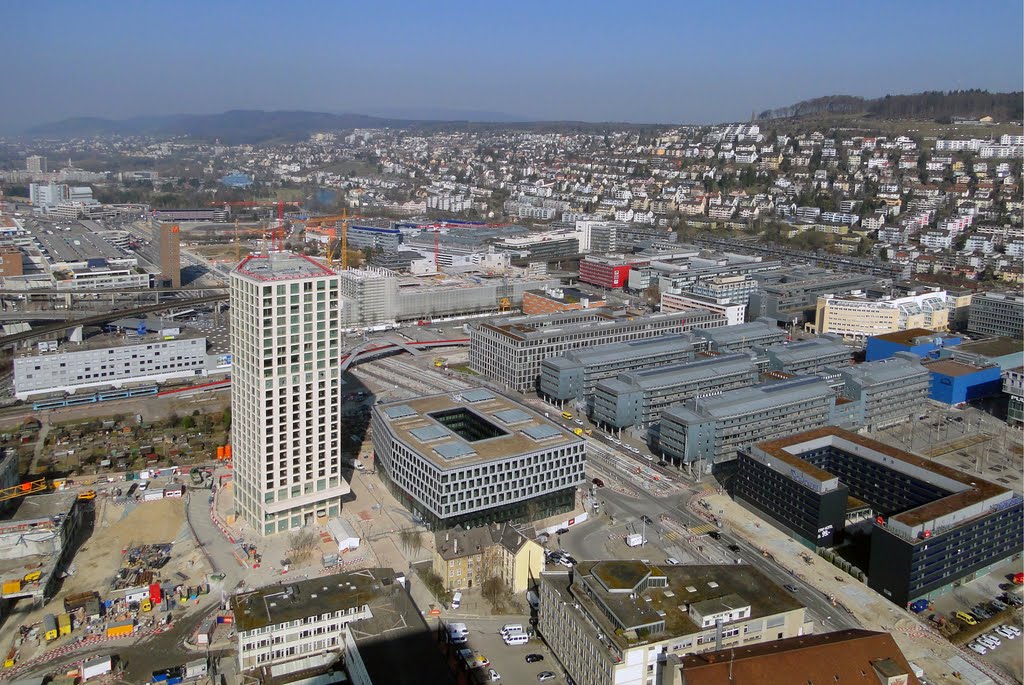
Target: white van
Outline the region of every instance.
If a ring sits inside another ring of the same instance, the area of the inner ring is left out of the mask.
[[[451,603],[450,608],[454,610],[459,609],[461,605],[462,593],[460,592],[455,592],[452,599]]]
[[[520,631],[510,633],[504,636],[504,640],[506,644],[511,646],[515,645],[526,644],[529,640],[529,636],[524,632]]]
[[[513,624],[509,623],[511,624],[506,624],[502,627],[500,632],[503,638],[512,633],[524,632],[524,627],[520,624]]]
[[[468,631],[466,624],[462,623],[450,623],[448,626],[449,643],[457,645],[466,644],[467,641]]]

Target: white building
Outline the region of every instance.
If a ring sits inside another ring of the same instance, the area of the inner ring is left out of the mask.
[[[661,311],[669,313],[696,310],[704,310],[721,314],[725,317],[725,325],[728,326],[745,323],[745,316],[746,304],[734,302],[727,299],[717,299],[685,292],[680,294],[668,293],[661,293]]]
[[[50,183],[32,183],[29,187],[31,204],[36,207],[44,207],[57,204],[65,200],[69,199],[69,190],[67,185]]]
[[[339,415],[342,405],[339,338],[340,320],[339,278],[335,272],[304,256],[284,252],[245,259],[231,274],[230,294],[233,377],[232,393],[235,499],[236,513],[263,535],[292,530],[341,513],[342,497],[351,491],[341,472]]]

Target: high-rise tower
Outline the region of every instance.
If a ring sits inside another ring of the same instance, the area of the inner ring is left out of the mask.
[[[161,224],[159,231],[159,244],[162,278],[170,283],[172,288],[181,288],[180,241],[180,230],[178,224]]]
[[[306,257],[286,252],[273,252],[268,255],[246,257],[230,275],[232,375],[232,427],[236,514],[263,535],[296,529],[341,512],[342,497],[351,491],[342,475],[340,417],[342,400],[339,349],[340,298],[337,273]]]

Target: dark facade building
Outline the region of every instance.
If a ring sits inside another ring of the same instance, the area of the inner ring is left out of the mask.
[[[161,224],[159,234],[159,242],[162,278],[169,283],[172,288],[181,288],[180,241],[180,230],[178,224]]]
[[[1024,500],[1008,488],[982,480],[836,427],[825,427],[780,439],[764,442],[741,450],[731,488],[736,499],[810,546],[832,547],[849,519],[868,515],[876,517],[870,533],[868,585],[891,601],[902,606],[915,599],[945,594],[955,585],[986,573],[992,566],[1018,553],[1024,530]]]

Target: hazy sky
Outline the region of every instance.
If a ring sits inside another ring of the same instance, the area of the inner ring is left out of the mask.
[[[10,132],[35,124],[81,115],[123,118],[143,114],[216,112],[236,108],[369,112],[385,109],[450,109],[504,112],[532,118],[649,122],[708,122],[746,119],[750,113],[825,94],[876,95],[974,87],[995,90],[1019,90],[1024,79],[1022,48],[1023,2],[1014,0],[980,4],[960,1],[764,2],[677,0],[669,2],[458,1],[264,2],[258,0],[82,1],[55,1],[4,3],[4,69],[0,129]]]

